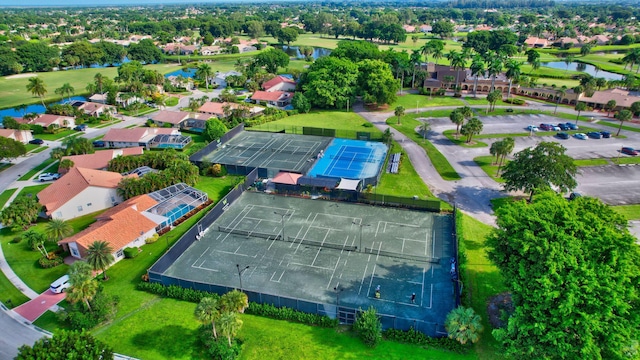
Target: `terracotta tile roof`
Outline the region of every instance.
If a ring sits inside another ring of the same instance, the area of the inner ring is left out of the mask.
[[[289,78],[279,75],[274,78],[264,83],[263,83],[262,87],[265,91],[276,85],[282,83],[287,83],[291,84],[295,86],[296,82]]]
[[[8,129],[0,129],[0,137],[10,138],[14,140],[17,140],[17,137],[19,132],[18,130]]]
[[[124,201],[120,204],[114,207],[107,210],[98,216],[97,219],[105,219],[109,218],[120,211],[125,207],[131,207],[140,212],[145,211],[158,204],[158,202],[146,194],[144,194],[129,199]]]
[[[634,102],[640,101],[640,96],[633,96],[627,91],[619,89],[612,89],[614,90],[600,91],[595,91],[591,97],[584,96],[586,95],[581,95],[578,100],[579,101],[587,103],[593,103],[597,104],[604,105],[611,100],[615,100],[617,107],[629,108]]]
[[[155,121],[166,123],[170,123],[176,125],[189,117],[189,112],[185,112],[181,111],[178,112],[174,111],[162,110],[155,114],[152,118]]]
[[[74,167],[93,169],[103,169],[107,167],[109,161],[118,156],[122,156],[143,155],[143,147],[131,147],[133,148],[114,149],[97,151],[93,154],[78,155],[62,157],[61,161],[67,159],[74,163]]]
[[[302,175],[297,173],[285,172],[279,172],[272,180],[272,182],[275,183],[283,184],[296,185],[298,180]]]
[[[65,175],[37,194],[38,200],[46,209],[46,214],[49,215],[87,188],[91,186],[115,189],[123,176],[119,173],[97,170],[74,167]]]
[[[62,240],[57,244],[76,242],[82,253],[83,255],[90,245],[97,240],[107,241],[114,251],[121,249],[144,234],[154,229],[157,224],[141,214],[140,207],[136,207],[136,200],[132,201],[127,201],[109,210],[109,214],[104,213],[91,225],[86,229],[69,238]]]
[[[119,129],[111,128],[105,135],[102,140],[104,141],[121,142],[143,142],[145,137],[163,134],[170,135],[175,134],[179,134],[178,130],[170,128],[139,128],[125,129],[127,128]]]
[[[265,101],[277,101],[287,94],[290,94],[283,91],[275,91],[271,92],[263,91],[255,91],[251,98],[252,100]]]
[[[237,104],[224,102],[225,103],[213,102],[206,102],[197,110],[200,112],[214,114],[219,115],[223,115],[224,111],[223,110],[224,106],[228,105],[233,109],[237,108],[238,106]]]

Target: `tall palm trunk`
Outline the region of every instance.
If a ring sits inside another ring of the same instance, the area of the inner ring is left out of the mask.
[[[493,92],[495,88],[495,86],[496,74],[493,74],[492,77],[491,88],[490,92]]]
[[[476,74],[474,84],[474,98],[477,98],[477,88],[478,78],[478,74]]]

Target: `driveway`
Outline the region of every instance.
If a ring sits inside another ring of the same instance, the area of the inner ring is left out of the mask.
[[[54,293],[49,289],[37,297],[13,309],[17,313],[27,320],[33,322],[43,314],[50,308],[56,305],[64,299],[66,295],[64,292],[57,294]]]

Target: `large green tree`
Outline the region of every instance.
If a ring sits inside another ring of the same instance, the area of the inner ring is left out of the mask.
[[[112,253],[114,251],[110,245],[105,241],[101,240],[97,240],[90,244],[87,250],[87,262],[92,266],[94,270],[102,270],[103,274],[103,279],[106,280],[107,278],[106,273],[106,269],[114,260]]]
[[[215,322],[220,318],[221,314],[221,305],[218,298],[208,297],[203,297],[194,310],[194,315],[196,319],[204,324],[210,323],[212,327],[212,337],[217,338],[217,332]]]
[[[11,159],[16,158],[26,153],[26,148],[24,144],[18,141],[8,138],[4,137],[0,137],[0,160],[5,159]]]
[[[66,298],[70,303],[74,304],[78,302],[82,302],[85,306],[86,310],[91,311],[93,310],[89,302],[94,298],[98,291],[98,284],[96,280],[92,277],[88,276],[80,276],[79,273],[74,278],[75,283],[72,283],[71,287],[67,290],[66,289],[67,294]]]
[[[37,220],[42,205],[33,197],[23,195],[15,198],[11,203],[11,204],[0,211],[0,223],[7,227],[17,230],[24,230]]]
[[[228,130],[224,123],[217,119],[218,118],[214,118],[207,121],[205,125],[205,129],[203,132],[203,136],[206,142],[210,142],[221,138]]]
[[[358,62],[367,59],[373,60],[380,59],[381,55],[377,45],[367,41],[349,41],[343,40],[338,42],[336,49],[332,50],[330,56],[335,57],[348,59],[354,62]]]
[[[388,64],[380,60],[370,60],[366,59],[358,63],[359,74],[358,79],[358,91],[363,97],[364,103],[374,103],[378,105],[382,105],[389,104],[395,101],[396,97],[396,93],[400,87],[397,80],[393,76]]]
[[[158,62],[162,59],[163,55],[161,50],[155,45],[151,39],[144,39],[137,43],[133,43],[129,46],[128,51],[128,57],[132,60],[143,62],[148,64]]]
[[[202,63],[198,66],[195,74],[197,78],[203,80],[205,83],[206,88],[208,91],[209,81],[213,74],[213,71],[210,65],[206,63]]]
[[[232,347],[232,340],[243,325],[243,321],[239,318],[237,313],[232,311],[227,311],[222,313],[219,319],[220,330],[223,336],[227,337],[229,346]]]
[[[506,191],[521,190],[530,193],[529,202],[533,199],[535,191],[548,189],[552,186],[554,186],[563,192],[573,189],[577,186],[575,176],[577,172],[577,168],[571,157],[565,154],[566,150],[563,146],[555,142],[540,142],[535,148],[527,148],[515,154],[513,161],[509,162],[504,168],[504,172],[502,176],[505,181],[504,187]]]
[[[635,238],[628,232],[626,219],[595,198],[583,197],[568,201],[558,194],[547,192],[537,196],[535,203],[512,202],[496,211],[498,228],[487,240],[488,257],[498,268],[512,295],[514,311],[509,317],[507,326],[492,333],[505,346],[507,354],[516,359],[622,359],[637,358],[637,340],[640,335],[640,304],[639,300],[640,254]]]
[[[72,235],[74,230],[72,226],[66,221],[62,219],[52,219],[46,224],[45,228],[45,232],[47,237],[50,241],[59,241],[66,237]]]
[[[355,95],[358,77],[358,66],[350,60],[332,57],[322,57],[311,64],[307,72],[302,74],[300,82],[300,86],[304,91],[305,97],[310,100],[312,106],[320,108],[345,108],[348,101],[352,101]]]
[[[479,119],[474,117],[462,126],[460,130],[462,135],[466,135],[466,142],[469,143],[472,141],[473,136],[481,133],[483,129],[483,123]]]
[[[114,358],[113,350],[106,344],[96,339],[88,332],[82,331],[83,332],[74,331],[60,330],[54,334],[51,338],[44,337],[36,341],[33,346],[25,345],[19,348],[19,352],[15,359],[19,360],[50,359],[54,360],[61,359],[95,360],[95,359],[110,360]]]
[[[289,61],[289,57],[284,51],[277,49],[270,49],[265,51],[264,51],[254,57],[255,64],[259,66],[264,67],[267,72],[275,74],[279,67],[284,68],[288,67]]]

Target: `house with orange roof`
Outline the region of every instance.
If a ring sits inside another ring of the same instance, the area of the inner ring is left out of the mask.
[[[263,83],[262,87],[264,91],[272,92],[275,91],[281,91],[290,92],[295,91],[296,86],[296,82],[289,78],[284,76],[278,75],[272,79]]]
[[[40,114],[37,118],[31,119],[18,118],[15,120],[21,123],[35,125],[39,125],[45,128],[47,128],[51,126],[59,128],[71,128],[75,126],[75,118],[71,116],[56,115],[50,114]]]
[[[144,194],[130,199],[108,210],[97,217],[95,222],[87,228],[71,237],[62,240],[57,243],[70,252],[72,256],[78,259],[86,258],[88,248],[96,241],[106,241],[113,250],[113,255],[116,262],[124,257],[124,249],[128,247],[134,247],[138,248],[145,244],[145,240],[156,234],[159,225],[164,221],[164,217],[152,216],[145,211],[159,203],[148,195]]]
[[[153,115],[150,119],[153,123],[160,127],[164,127],[167,124],[171,124],[171,127],[179,128],[181,123],[186,120],[190,118],[198,118],[198,114],[193,114],[189,112],[181,111],[177,111],[161,110]]]
[[[538,48],[542,48],[547,47],[551,44],[550,43],[547,39],[531,36],[526,39],[524,43],[527,47]]]
[[[224,118],[227,116],[224,111],[227,105],[230,109],[237,109],[240,105],[236,103],[231,103],[225,102],[221,103],[217,102],[206,102],[197,110],[208,118],[215,116],[219,118]],[[254,116],[261,113],[265,109],[257,106],[249,107],[249,117]]]
[[[33,139],[31,131],[27,130],[2,129],[0,129],[0,137],[4,137],[26,144]]]
[[[140,128],[121,128],[123,129],[111,128],[102,139],[105,143],[107,147],[112,148],[136,147],[140,146],[149,147],[152,140],[158,135],[171,135],[180,136],[178,129],[172,128],[151,128],[144,127]]]
[[[251,101],[257,104],[266,104],[267,106],[280,107],[284,107],[290,104],[294,93],[282,91],[255,91],[251,97]]]
[[[116,107],[111,105],[107,105],[103,103],[89,102],[84,102],[77,108],[81,110],[86,114],[95,117],[97,117],[104,113],[108,113],[112,114],[116,113]]]
[[[97,211],[109,208],[120,203],[122,199],[116,190],[119,182],[124,178],[120,173],[74,167],[65,175],[37,194],[38,201],[45,207],[45,213],[47,217],[65,220],[71,219]],[[127,175],[136,177],[138,175]]]
[[[66,156],[61,158],[61,161],[68,160],[73,162],[73,167],[98,170],[106,170],[110,160],[120,156],[128,156],[143,155],[143,147],[133,147],[131,148],[113,149],[97,151],[93,154],[89,154]],[[67,173],[70,169],[61,169],[59,173],[63,174]]]

